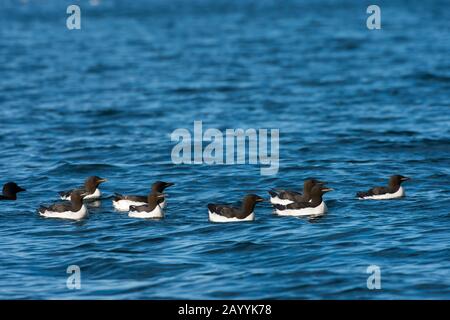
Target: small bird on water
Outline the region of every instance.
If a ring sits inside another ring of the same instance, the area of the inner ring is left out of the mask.
[[[311,191],[313,187],[317,184],[324,185],[326,183],[315,179],[308,179],[304,181],[303,194],[298,192],[286,190],[282,190],[278,192],[273,191],[269,191],[270,197],[271,195],[270,202],[273,204],[277,204],[286,205],[295,202],[307,202],[311,200]]]
[[[38,209],[39,215],[50,218],[55,218],[75,220],[80,220],[84,218],[88,217],[88,210],[86,206],[83,202],[83,199],[86,197],[87,193],[83,193],[78,190],[71,193],[71,201],[69,202],[58,203],[50,206],[42,206]]]
[[[83,198],[86,200],[91,200],[98,199],[100,198],[102,194],[99,188],[98,188],[101,183],[107,182],[107,179],[101,178],[97,176],[91,176],[86,179],[83,187],[82,187],[68,191],[59,192],[59,194],[62,200],[71,200],[71,195],[75,190],[85,194],[87,195]]]
[[[0,196],[0,201],[2,200],[6,200],[15,201],[17,198],[17,193],[26,191],[25,189],[19,186],[14,182],[8,182],[3,186],[2,193]]]
[[[275,213],[279,215],[292,216],[297,216],[320,215],[326,213],[328,209],[323,199],[323,195],[327,192],[333,191],[333,189],[324,186],[320,184],[316,184],[311,191],[311,200],[306,202],[296,202],[289,204],[285,205],[275,204]]]
[[[116,210],[121,211],[129,211],[130,206],[140,206],[148,204],[148,196],[134,195],[124,195],[116,193],[113,201],[113,205]],[[151,190],[152,192],[163,193],[165,189],[169,187],[174,185],[174,183],[165,182],[161,181],[157,181],[152,185]],[[164,209],[166,205],[166,201],[164,197],[158,199],[158,203],[161,208]]]
[[[157,192],[152,190],[149,194],[147,198],[147,203],[143,205],[137,206],[131,205],[129,211],[129,217],[140,218],[164,218],[164,213],[163,209],[159,203],[160,200],[164,201],[164,194]]]
[[[242,204],[239,208],[226,205],[214,204],[208,204],[209,221],[213,222],[230,222],[253,221],[255,218],[254,209],[257,202],[261,202],[265,200],[264,199],[254,194],[249,194],[244,197]]]
[[[409,180],[411,178],[400,175],[394,175],[390,177],[389,182],[387,187],[375,187],[365,192],[358,192],[356,195],[357,198],[362,199],[367,199],[380,200],[401,198],[401,197],[405,196],[404,188],[400,185],[404,182]]]

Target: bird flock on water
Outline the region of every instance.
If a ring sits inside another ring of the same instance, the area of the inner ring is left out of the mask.
[[[308,179],[304,181],[302,192],[287,190],[270,190],[268,201],[272,204],[275,214],[282,216],[309,216],[313,217],[325,214],[328,209],[323,197],[326,193],[334,190],[326,186],[325,182],[315,179]],[[62,201],[51,205],[41,205],[37,210],[40,216],[48,218],[55,218],[75,220],[82,220],[89,216],[87,202],[101,199],[102,195],[99,186],[108,180],[97,176],[91,176],[86,179],[83,187],[78,188],[58,193]],[[117,211],[128,212],[128,216],[133,218],[156,219],[164,218],[166,206],[166,188],[171,187],[175,183],[156,181],[152,186],[148,195],[125,195],[116,193],[113,197],[112,204]],[[240,206],[233,206],[222,204],[207,204],[209,218],[210,222],[236,222],[253,221],[255,217],[255,208],[256,204],[267,200],[255,194],[249,194],[244,197]],[[356,198],[362,200],[366,199],[377,200],[397,199],[406,196],[402,184],[411,178],[400,175],[394,175],[389,178],[388,186],[374,187],[366,191],[356,192]],[[0,199],[6,201],[17,201],[17,194],[26,190],[13,182],[9,182],[4,185]]]

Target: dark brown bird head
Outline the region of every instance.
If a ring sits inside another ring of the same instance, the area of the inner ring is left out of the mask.
[[[397,186],[401,185],[401,183],[411,179],[408,177],[407,177],[400,175],[394,175],[390,177],[389,184],[391,186]]]
[[[14,182],[7,182],[3,187],[2,192],[5,197],[16,200],[16,195],[17,193],[26,191],[25,189],[19,186]]]
[[[314,197],[317,196],[321,196],[326,193],[334,190],[334,189],[326,187],[326,186],[319,184],[318,184],[314,186],[311,191],[311,195]]]
[[[85,189],[91,193],[95,192],[95,191],[101,183],[107,182],[107,179],[101,178],[97,176],[90,176],[92,177],[88,177],[85,182]]]
[[[156,192],[161,193],[167,188],[175,184],[173,183],[160,181],[156,181],[152,186],[152,191]]]
[[[320,185],[324,185],[325,183],[325,182],[314,179],[308,179],[304,181],[304,189],[303,187],[304,193],[310,193],[313,187],[318,184]]]
[[[252,203],[261,202],[265,201],[265,199],[255,194],[249,194],[244,197],[243,203]]]

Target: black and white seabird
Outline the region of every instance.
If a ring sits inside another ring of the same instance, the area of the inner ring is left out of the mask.
[[[148,196],[128,195],[116,194],[113,200],[113,205],[117,211],[129,211],[130,206],[141,206],[147,204]],[[157,181],[152,185],[151,192],[163,193],[165,189],[175,184],[161,181]],[[161,208],[164,209],[166,205],[165,197],[158,199],[158,203]]]
[[[17,193],[21,192],[26,191],[25,189],[19,186],[14,182],[7,182],[3,187],[2,191],[2,195],[0,195],[0,201],[3,200],[8,200],[15,201],[17,198]]]
[[[359,192],[356,194],[357,198],[362,199],[371,199],[378,200],[393,199],[403,197],[405,194],[403,187],[400,185],[405,181],[410,180],[410,178],[400,175],[394,175],[390,177],[389,182],[387,187],[375,187],[371,189],[366,192]]]
[[[261,202],[265,200],[264,199],[254,194],[249,194],[244,197],[241,207],[239,208],[234,207],[225,205],[209,204],[208,205],[209,220],[212,222],[229,222],[252,221],[255,219],[254,209],[257,202]]]
[[[279,215],[290,216],[300,216],[319,215],[323,214],[327,212],[327,207],[322,197],[324,193],[334,190],[317,183],[311,190],[311,200],[306,202],[296,202],[289,204],[285,205],[275,204],[275,213]]]
[[[88,211],[86,206],[83,202],[83,198],[88,194],[75,191],[71,193],[71,198],[70,202],[59,203],[52,205],[48,207],[42,205],[38,210],[40,215],[45,217],[52,218],[57,218],[75,220],[80,220],[88,216]]]
[[[91,200],[98,199],[100,198],[102,194],[99,188],[98,188],[100,184],[107,181],[107,179],[104,179],[97,176],[91,176],[86,179],[83,187],[78,188],[73,190],[63,192],[59,192],[59,194],[62,200],[71,200],[71,195],[73,191],[79,191],[80,193],[84,193],[87,195],[83,198],[86,200]]]
[[[270,202],[273,204],[277,204],[286,205],[295,202],[307,202],[311,200],[311,191],[313,187],[317,184],[322,184],[323,186],[324,182],[313,179],[308,179],[304,181],[303,194],[298,192],[286,190],[282,190],[278,192],[273,191],[269,191],[270,197]]]
[[[164,200],[164,194],[154,191],[150,191],[152,192],[148,195],[146,203],[143,205],[137,206],[131,205],[129,208],[129,217],[140,218],[164,218],[164,213],[163,209],[159,203],[162,200]]]

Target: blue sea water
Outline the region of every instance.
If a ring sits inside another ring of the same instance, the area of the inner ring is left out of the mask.
[[[1,0],[0,15],[0,182],[15,181],[29,190],[15,202],[0,202],[0,299],[8,299],[390,299],[450,299],[450,213],[449,209],[450,155],[450,13],[448,1],[377,1],[382,13],[382,29],[370,31],[366,26],[368,1],[197,0],[193,1],[73,1]],[[277,175],[262,176],[259,165],[173,165],[171,132],[178,128],[192,129],[195,120],[202,121],[204,128],[264,128],[280,130],[280,168]],[[208,222],[207,202],[237,202],[249,191],[267,197],[269,188],[300,189],[304,178],[312,176],[325,180],[335,191],[326,195],[329,212],[320,219],[275,217],[269,204],[258,205],[254,223],[216,224]],[[39,205],[57,200],[57,192],[78,185],[90,174],[110,179],[102,188],[106,197],[86,221],[78,222],[40,218],[36,211]],[[158,179],[177,183],[170,189],[166,219],[159,221],[136,220],[113,210],[110,197],[115,192],[147,194],[150,184]],[[399,201],[355,201],[354,192],[385,184],[388,177],[396,172],[413,178],[405,186],[407,196]],[[75,3],[81,7],[82,30],[66,29],[66,6]],[[81,267],[81,290],[69,290],[66,286],[68,265]],[[367,289],[368,266],[377,265],[381,271],[381,290]]]

